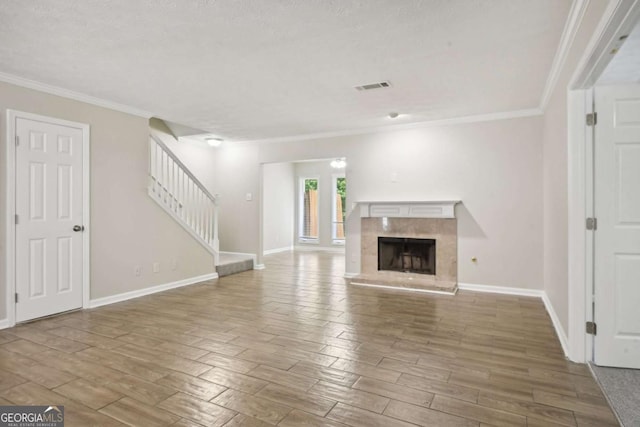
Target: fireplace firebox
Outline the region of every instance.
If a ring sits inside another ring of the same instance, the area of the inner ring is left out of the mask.
[[[394,271],[432,275],[436,275],[436,239],[430,239],[408,238],[388,237],[378,237],[378,271]]]

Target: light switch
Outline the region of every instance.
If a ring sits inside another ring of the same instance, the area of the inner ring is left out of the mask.
[[[398,180],[398,174],[395,172],[394,172],[390,174],[390,180],[392,183],[396,183]]]
[[[245,201],[252,201],[253,199],[252,193],[246,193],[245,199],[247,200]]]

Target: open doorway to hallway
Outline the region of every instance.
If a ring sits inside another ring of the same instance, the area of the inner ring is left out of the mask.
[[[288,251],[325,251],[343,254],[346,237],[345,221],[346,217],[346,202],[348,186],[346,172],[346,159],[331,159],[263,164],[262,229],[262,253],[266,255]]]

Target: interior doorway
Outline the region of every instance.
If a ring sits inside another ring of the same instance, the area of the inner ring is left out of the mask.
[[[8,166],[7,199],[7,211],[10,219],[7,231],[7,306],[10,325],[86,306],[89,295],[89,125],[9,110],[7,120],[7,162]]]

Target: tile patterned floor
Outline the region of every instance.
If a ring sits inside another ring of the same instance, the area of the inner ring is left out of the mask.
[[[566,361],[540,299],[460,291],[456,297],[381,290],[344,284],[344,258],[336,254],[280,253],[266,258],[267,270],[251,271],[200,284],[95,309],[66,314],[0,331],[0,404],[65,404],[66,426],[108,426],[117,425],[152,426],[477,426],[613,426],[618,425],[587,367]]]

